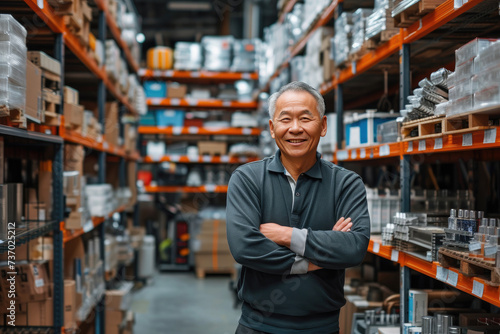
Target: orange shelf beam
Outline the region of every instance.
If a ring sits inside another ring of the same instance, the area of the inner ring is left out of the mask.
[[[198,81],[215,81],[219,80],[224,81],[235,81],[244,79],[249,80],[258,80],[258,73],[250,73],[228,72],[193,71],[164,70],[139,69],[138,73],[141,78],[146,79],[151,79],[178,80],[183,80],[194,79]]]
[[[402,143],[398,142],[394,143],[387,143],[370,146],[340,150],[336,151],[334,156],[335,161],[359,161],[384,158],[399,157],[401,152]]]
[[[217,185],[206,185],[198,187],[178,186],[146,186],[145,189],[147,193],[227,193],[227,186]]]
[[[219,108],[242,109],[255,109],[258,107],[258,103],[254,101],[245,102],[235,101],[226,101],[214,99],[191,99],[187,98],[183,99],[169,98],[147,98],[147,106],[159,107],[176,108],[180,107],[187,108]]]
[[[107,7],[107,4],[102,0],[95,0],[96,4],[99,9],[105,13],[106,21],[107,25],[111,32],[115,40],[119,46],[124,52],[126,58],[134,73],[138,73],[139,66],[135,60],[132,56],[131,50],[121,37],[121,33],[115,21],[111,16]]]
[[[176,135],[255,135],[260,135],[262,129],[256,128],[212,128],[190,127],[168,127],[144,126],[139,126],[138,131],[139,134],[153,134]]]
[[[488,285],[481,278],[469,277],[465,276],[459,273],[457,269],[449,268],[444,269],[446,273],[451,272],[457,277],[456,282],[453,280],[446,280],[446,277],[438,277],[438,267],[441,267],[438,262],[429,262],[406,253],[397,251],[391,246],[382,246],[378,237],[371,237],[368,249],[369,252],[400,264],[432,278],[438,279],[462,291],[472,295],[498,307],[500,306],[500,288]]]
[[[294,46],[289,49],[289,55],[284,62],[280,65],[269,79],[262,91],[268,91],[270,86],[270,82],[279,75],[282,70],[287,67],[292,58],[302,51],[302,49],[306,46],[307,42],[312,36],[315,31],[319,28],[323,26],[331,20],[334,16],[335,10],[339,3],[343,3],[343,0],[334,0],[323,12],[322,14],[315,24],[304,37],[301,38]]]
[[[153,158],[149,156],[145,157],[142,162],[147,163],[177,162],[178,163],[200,163],[223,164],[225,163],[230,164],[236,164],[245,163],[258,160],[258,157],[248,157],[222,156],[214,156],[204,155],[196,156],[192,157],[184,155],[169,155],[161,157],[160,159]]]

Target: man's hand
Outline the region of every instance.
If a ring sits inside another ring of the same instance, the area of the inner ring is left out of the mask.
[[[343,218],[345,217],[341,217],[337,222],[333,228],[332,230],[335,231],[350,232],[352,225],[351,218],[349,217],[346,219]]]
[[[281,246],[290,247],[293,228],[292,227],[282,226],[278,224],[274,223],[266,223],[260,225],[260,232],[267,238],[273,241],[277,244]]]

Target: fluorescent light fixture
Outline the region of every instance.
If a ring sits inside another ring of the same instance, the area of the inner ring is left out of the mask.
[[[137,42],[142,44],[145,40],[145,35],[142,33],[140,33],[136,35],[136,38]]]
[[[188,11],[210,11],[212,8],[211,3],[207,2],[182,1],[172,1],[168,3],[167,7],[169,10],[176,11],[183,11],[181,10]]]

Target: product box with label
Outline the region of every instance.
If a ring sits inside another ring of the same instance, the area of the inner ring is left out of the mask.
[[[198,141],[198,150],[200,155],[204,155],[219,156],[225,155],[227,152],[227,143],[223,141]]]
[[[184,123],[185,112],[181,110],[158,110],[156,114],[156,125],[159,126],[174,126],[181,127],[185,124]]]
[[[145,82],[144,83],[144,88],[146,95],[147,98],[165,98],[167,95],[167,83],[162,81],[147,81]]]
[[[64,102],[64,121],[65,127],[71,128],[81,132],[81,127],[83,126],[84,116],[84,107],[80,105],[72,104]]]
[[[167,88],[167,97],[170,98],[185,98],[187,91],[187,86],[182,84],[174,83],[170,83]]]
[[[48,298],[41,301],[37,301],[31,302],[27,304],[27,310],[28,326],[53,326],[53,298]]]
[[[130,309],[132,299],[131,292],[133,285],[131,282],[124,282],[119,289],[111,290],[107,290],[105,294],[106,298],[105,301],[106,309],[113,310],[117,310],[126,311]]]
[[[64,100],[65,103],[73,104],[78,105],[79,103],[79,91],[75,89],[68,86],[64,86],[63,90]]]
[[[37,121],[43,122],[44,118],[42,106],[42,74],[41,69],[30,61],[27,61],[26,68],[26,104],[25,115],[28,117]]]
[[[422,316],[427,315],[428,303],[428,295],[426,291],[418,290],[409,290],[408,303],[408,320],[413,324],[418,326],[422,324]]]
[[[45,53],[40,51],[28,51],[28,59],[33,63],[42,69],[50,72],[56,75],[61,75],[61,66],[60,62],[53,58],[49,56]]]
[[[67,329],[76,327],[76,284],[74,280],[64,280],[64,327]]]

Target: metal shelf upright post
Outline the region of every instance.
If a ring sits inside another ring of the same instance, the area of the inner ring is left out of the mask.
[[[102,126],[103,135],[105,130],[105,114],[106,92],[106,87],[104,81],[100,79],[99,83],[98,94],[98,114],[99,122]],[[105,296],[103,296],[98,304],[96,318],[96,334],[105,334]],[[98,165],[98,181],[101,185],[106,182],[106,152],[99,152]],[[104,11],[99,10],[98,33],[99,41],[100,39],[105,46],[106,38],[106,15]],[[100,260],[101,258],[103,268],[105,268],[105,223],[103,223],[98,226],[98,231],[100,243]],[[104,53],[103,58],[103,63],[105,63],[106,56]]]
[[[64,250],[63,249],[63,234],[61,230],[60,222],[64,222],[63,179],[64,146],[62,143],[55,146],[55,153],[52,165],[52,177],[53,181],[52,188],[53,206],[51,219],[55,222],[53,232],[53,280],[54,284],[53,293],[53,326],[55,332],[61,332],[61,329],[64,325],[64,286],[63,263]],[[64,42],[62,34],[57,34],[55,44],[55,58],[61,62],[61,90],[64,83]],[[63,114],[63,94],[61,94],[61,103],[58,109],[59,114]]]

